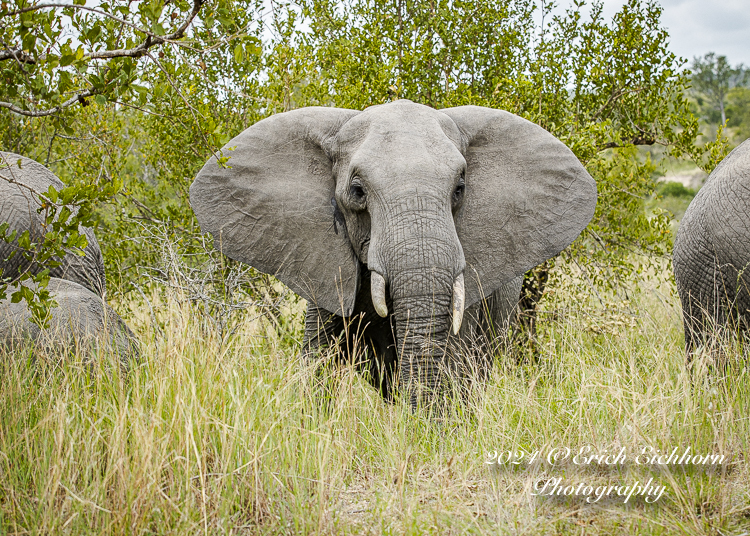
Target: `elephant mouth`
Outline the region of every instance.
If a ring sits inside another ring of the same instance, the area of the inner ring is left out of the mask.
[[[452,299],[452,324],[453,334],[457,335],[462,324],[465,305],[465,291],[464,276],[461,272],[456,278],[453,284]],[[386,282],[384,277],[373,269],[370,273],[371,277],[371,296],[374,307],[378,315],[384,318],[388,315],[388,311],[385,294],[386,288]]]

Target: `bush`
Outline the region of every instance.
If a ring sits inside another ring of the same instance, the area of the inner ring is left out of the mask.
[[[671,181],[662,183],[657,186],[657,193],[662,196],[665,197],[691,198],[695,196],[697,192],[690,188],[685,187],[682,183]]]

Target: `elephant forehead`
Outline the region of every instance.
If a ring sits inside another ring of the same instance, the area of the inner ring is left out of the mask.
[[[465,165],[465,160],[454,144],[444,136],[420,136],[415,131],[390,129],[377,130],[373,129],[368,134],[352,153],[352,163],[361,165],[370,162],[375,162],[380,166],[384,165],[399,168],[441,168],[452,169]]]
[[[399,149],[438,153],[452,148],[461,152],[462,142],[459,130],[450,118],[434,109],[404,100],[371,107],[351,119],[342,127],[337,136],[338,147],[342,152],[352,154],[355,148],[367,142],[370,147],[390,150]]]
[[[386,114],[375,121],[364,124],[357,136],[342,141],[339,147],[340,160],[336,169],[363,173],[372,179],[380,175],[390,176],[421,175],[451,177],[465,168],[465,159],[454,142],[446,136],[436,121],[419,122],[399,120],[391,114]]]

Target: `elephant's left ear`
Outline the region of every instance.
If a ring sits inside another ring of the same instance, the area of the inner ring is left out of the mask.
[[[222,151],[229,160],[222,166],[214,156],[205,164],[190,188],[190,202],[203,231],[212,233],[215,247],[230,257],[276,277],[316,306],[343,316],[349,316],[354,308],[358,282],[358,261],[342,228],[336,226],[333,205],[335,182],[327,147],[337,130],[359,111],[322,107],[309,107],[274,115],[251,126],[228,143]]]
[[[473,106],[464,106],[441,110],[454,121],[468,144],[465,153],[467,164],[465,201],[456,218],[457,231],[466,259],[466,306],[490,294],[504,283],[559,253],[575,239],[593,217],[597,199],[596,183],[572,152],[554,136],[537,125],[505,111]]]

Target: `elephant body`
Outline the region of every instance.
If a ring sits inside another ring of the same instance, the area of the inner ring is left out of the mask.
[[[78,232],[85,233],[88,243],[83,256],[70,252],[59,260],[60,266],[48,267],[25,257],[16,243],[23,231],[28,231],[32,243],[42,240],[45,234],[44,212],[38,213],[41,203],[37,194],[44,193],[52,186],[59,192],[65,186],[49,169],[34,161],[16,154],[0,152],[0,223],[8,222],[10,232],[17,231],[16,241],[10,243],[0,240],[0,266],[3,280],[12,282],[25,272],[37,273],[49,267],[50,277],[47,289],[58,305],[52,308],[48,328],[42,329],[30,321],[32,315],[25,302],[12,303],[10,297],[19,288],[12,283],[6,291],[7,298],[0,301],[0,346],[13,350],[32,342],[36,348],[49,353],[79,349],[86,354],[102,349],[115,352],[123,362],[138,356],[138,346],[134,334],[118,315],[104,301],[106,287],[103,257],[92,229],[81,227]]]
[[[750,140],[746,140],[729,154],[713,171],[688,207],[678,229],[673,252],[673,260],[676,283],[682,306],[687,357],[700,346],[713,342],[716,335],[727,329],[744,332],[750,327],[750,275],[747,271],[750,260]]]
[[[51,185],[59,192],[65,186],[50,170],[35,161],[13,153],[0,152],[0,223],[7,222],[9,226],[8,233],[16,230],[19,236],[28,229],[32,242],[39,241],[45,235],[43,215],[37,212],[41,205],[37,193],[46,193]],[[85,256],[80,256],[70,252],[63,257],[59,266],[50,268],[50,275],[57,278],[66,279],[82,285],[100,296],[104,295],[106,287],[103,258],[96,237],[91,229],[82,227],[79,231],[86,235],[88,244],[84,251]],[[13,281],[22,273],[28,270],[34,274],[44,269],[39,263],[26,259],[18,247],[17,238],[12,244],[0,240],[0,266],[2,270],[2,279]]]
[[[85,354],[101,350],[115,352],[124,364],[139,355],[137,340],[133,333],[120,317],[104,302],[103,298],[75,282],[51,277],[47,288],[58,305],[51,310],[49,326],[43,330],[31,321],[31,312],[24,301],[13,304],[9,297],[0,301],[0,344],[11,350],[18,349],[31,342],[38,348],[48,353],[54,353],[64,349],[79,349]],[[9,287],[8,296],[14,291],[15,287]]]
[[[544,129],[508,112],[473,106],[436,110],[404,99],[359,111],[317,106],[274,115],[251,126],[221,149],[226,164],[214,157],[201,170],[190,188],[191,204],[204,232],[212,232],[215,247],[229,256],[275,276],[309,301],[304,344],[308,353],[344,333],[344,351],[351,356],[357,345],[370,350],[362,366],[370,371],[370,380],[386,393],[395,382],[414,407],[421,401],[430,401],[443,384],[443,371],[464,368],[462,343],[472,344],[480,332],[501,333],[517,304],[523,272],[560,252],[572,242],[593,216],[597,186],[571,151]]]

